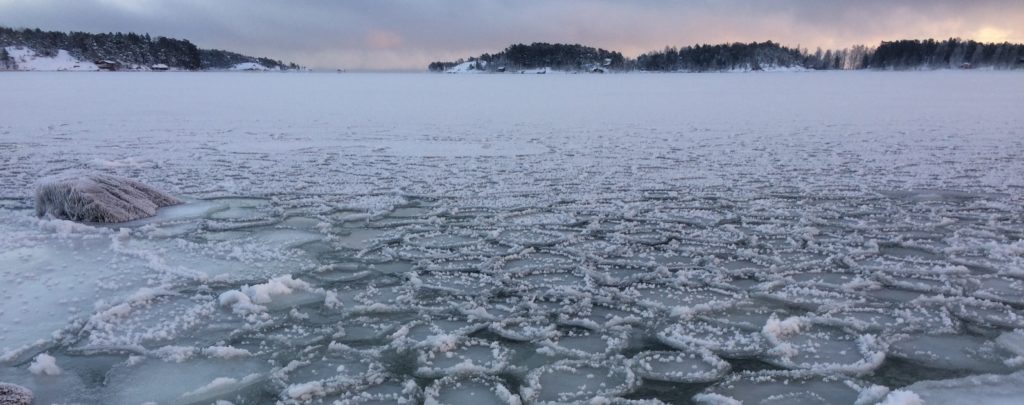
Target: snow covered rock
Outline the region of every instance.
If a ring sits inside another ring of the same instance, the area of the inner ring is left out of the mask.
[[[34,394],[28,389],[17,385],[0,382],[0,405],[30,405],[34,399]]]
[[[71,172],[45,178],[38,183],[36,191],[36,211],[39,216],[48,216],[75,221],[112,223],[123,222],[153,216],[158,208],[183,203],[179,199],[142,183],[129,179],[104,174]]]

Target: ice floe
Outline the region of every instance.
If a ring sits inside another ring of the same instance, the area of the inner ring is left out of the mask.
[[[774,403],[937,403],[961,393],[995,401],[1013,397],[1024,362],[1022,210],[1020,95],[1001,73],[866,74],[735,77],[638,75],[613,79],[494,76],[471,82],[451,77],[354,75],[327,86],[318,75],[186,75],[91,77],[43,72],[6,83],[5,92],[18,101],[0,111],[0,358],[0,380],[34,391],[37,403],[448,403]],[[36,180],[80,169],[157,186],[184,201],[128,223],[79,222],[35,214]],[[111,95],[160,94],[160,115],[147,103],[126,103]],[[787,108],[774,108],[753,94],[779,94]],[[169,86],[203,89],[199,98],[162,90]],[[498,108],[476,96],[482,92],[510,98]],[[238,97],[255,87],[274,97]]]

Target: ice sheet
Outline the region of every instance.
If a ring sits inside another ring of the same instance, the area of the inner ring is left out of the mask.
[[[1005,391],[1015,387],[1010,378],[980,375],[1016,373],[1023,367],[1021,291],[1024,263],[1024,131],[1024,83],[1017,72],[808,72],[784,74],[448,75],[165,73],[158,74],[0,73],[5,100],[0,111],[0,298],[0,380],[31,388],[41,402],[159,403],[367,403],[403,400],[460,403],[685,401],[754,400],[857,402],[909,400],[912,391],[927,401],[962,384],[914,385],[915,381],[972,377]],[[90,170],[139,180],[185,200],[148,218],[117,225],[91,225],[35,217],[32,198],[37,179],[69,170]]]

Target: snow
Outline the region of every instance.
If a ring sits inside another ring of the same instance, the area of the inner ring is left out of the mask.
[[[321,382],[317,381],[310,382],[292,385],[286,389],[287,396],[292,399],[302,399],[307,400],[318,395],[323,395],[323,387]]]
[[[272,69],[255,62],[245,62],[243,63],[235,64],[227,70],[238,71],[267,71]]]
[[[911,391],[897,390],[888,394],[879,405],[924,405],[925,403],[917,394]]]
[[[34,50],[30,48],[17,46],[9,46],[5,48],[8,54],[14,61],[16,65],[16,70],[31,71],[97,71],[98,67],[94,63],[77,59],[72,56],[65,50],[58,50],[56,55],[52,56],[44,56],[40,55]]]
[[[290,294],[295,290],[309,289],[310,285],[304,281],[292,279],[292,275],[286,275],[269,280],[265,283],[249,286],[243,286],[240,291],[250,297],[253,302],[257,304],[266,304],[272,302],[272,296]]]
[[[463,74],[468,73],[486,73],[487,62],[482,60],[478,61],[474,60],[475,61],[467,61],[456,65],[450,68],[445,71],[447,73],[459,73]]]
[[[309,284],[301,280],[293,279],[291,275],[285,275],[273,278],[264,283],[252,285],[243,285],[239,290],[232,290],[221,293],[218,299],[220,305],[230,307],[236,314],[245,314],[267,311],[266,305],[272,303],[275,297],[285,296],[297,291],[306,291],[312,289]]]
[[[229,359],[253,356],[251,352],[245,349],[242,349],[229,346],[212,346],[203,350],[203,353],[210,357],[216,358]]]
[[[751,66],[741,66],[729,70],[726,72],[735,73],[758,72],[805,72],[809,70],[800,66],[788,66],[766,65],[755,69]]]
[[[892,402],[893,404],[916,405],[922,404],[937,405],[972,403],[991,405],[1007,405],[1019,403],[1024,394],[1024,372],[1018,372],[1007,375],[995,375],[991,374],[977,375],[956,379],[943,380],[921,381],[904,388],[904,394],[899,397],[905,402]],[[887,401],[894,395],[890,394]]]
[[[0,306],[0,380],[32,389],[38,403],[364,403],[370,400],[449,403],[666,402],[743,403],[827,400],[837,403],[936,401],[962,393],[990,399],[1014,396],[1024,359],[1020,230],[1024,227],[1022,85],[1015,72],[804,72],[789,74],[458,75],[164,73],[142,75],[0,74],[9,103],[0,110]],[[137,180],[185,201],[125,223],[81,223],[34,215],[37,180],[71,169]],[[58,375],[35,375],[28,369],[35,363],[59,365]],[[672,381],[693,382],[692,391],[663,390]],[[958,381],[921,382],[956,376]]]
[[[29,372],[36,375],[44,376],[56,376],[61,374],[62,370],[57,364],[55,358],[45,353],[41,353],[35,357],[35,358],[28,368]]]
[[[183,396],[192,396],[201,395],[213,391],[237,384],[238,380],[234,378],[226,377],[218,377],[212,381],[208,384],[193,391],[184,394]]]
[[[633,361],[634,372],[645,379],[660,381],[691,383],[698,383],[718,380],[728,372],[730,368],[729,363],[707,351],[698,349],[689,351],[654,351],[644,352],[634,356]]]

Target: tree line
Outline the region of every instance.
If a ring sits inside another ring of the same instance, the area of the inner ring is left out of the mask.
[[[167,38],[162,36],[152,37],[148,34],[124,33],[98,33],[47,31],[36,29],[16,29],[0,26],[0,68],[14,69],[14,62],[4,48],[10,46],[23,46],[31,49],[41,56],[56,56],[59,50],[64,50],[77,59],[90,61],[109,60],[128,66],[150,66],[156,64],[164,64],[170,67],[188,70],[211,69],[225,69],[239,63],[255,62],[269,68],[296,69],[301,68],[294,63],[286,64],[282,61],[265,58],[256,58],[222,50],[201,49],[187,40]]]
[[[528,45],[522,44],[514,44],[495,54],[485,54],[465,60],[461,59],[453,62],[446,62],[440,61],[429,64],[428,69],[432,71],[444,71],[466,62],[474,62],[474,68],[484,70],[492,70],[505,69],[514,70],[531,69],[547,67],[564,70],[582,70],[598,68],[605,69],[624,69],[627,59],[619,52],[573,44],[532,43]]]
[[[645,53],[634,59],[623,57],[621,53],[578,45],[535,43],[529,45],[515,44],[496,54],[487,54],[452,62],[434,62],[428,65],[429,71],[445,71],[465,62],[474,62],[473,68],[488,71],[549,68],[578,71],[589,70],[597,66],[605,69],[625,71],[694,72],[796,68],[814,70],[839,70],[872,69],[895,70],[961,68],[1024,69],[1024,44],[1002,43],[981,43],[976,41],[953,38],[945,40],[904,40],[883,42],[875,48],[859,45],[848,48],[810,51],[799,47],[791,48],[771,41],[709,45],[704,44],[681,47],[667,47],[662,50]]]
[[[798,48],[790,48],[770,41],[762,42],[686,46],[681,48],[667,47],[661,51],[648,52],[639,56],[633,64],[633,69],[645,71],[679,71],[692,72],[778,69],[793,68],[821,70],[856,69],[862,62],[863,57],[870,53],[866,47],[860,46],[842,50],[825,50],[817,49],[814,53]]]
[[[908,40],[883,42],[864,63],[861,68],[887,69],[948,68],[964,67],[1006,69],[1017,69],[1024,68],[1024,44],[1000,43],[982,43],[971,40],[954,39],[940,41],[930,40]]]

